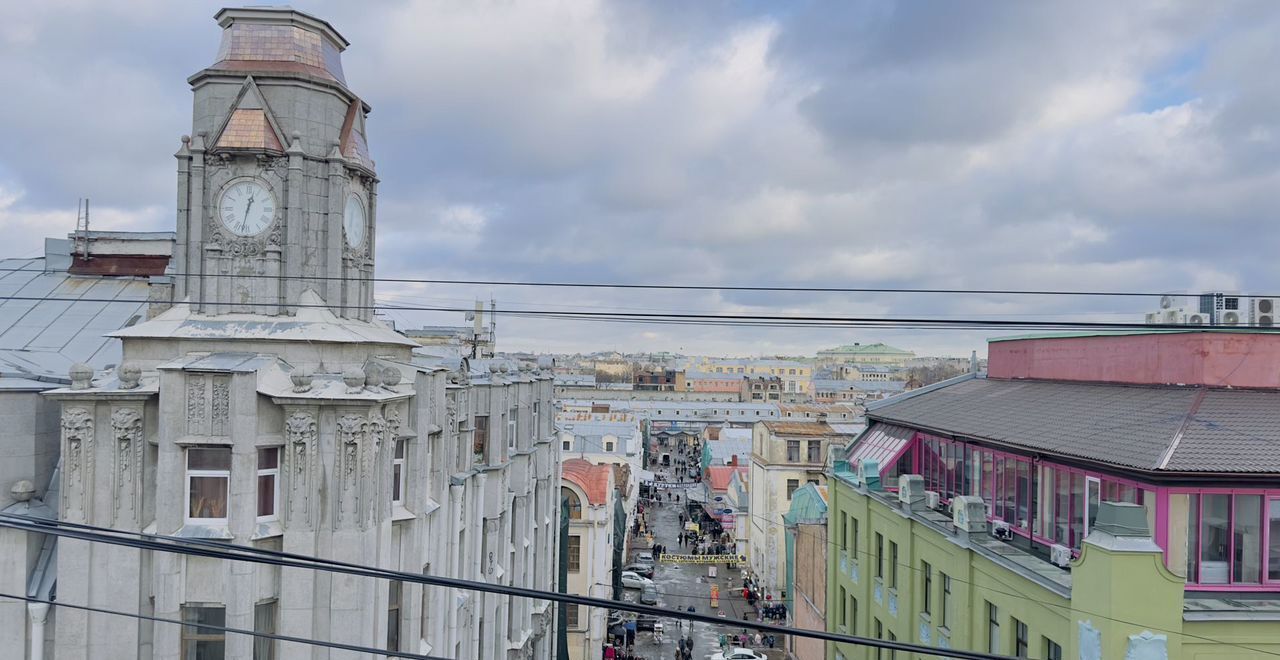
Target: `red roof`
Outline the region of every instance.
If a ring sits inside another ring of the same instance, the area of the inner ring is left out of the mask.
[[[706,478],[712,490],[717,491],[726,491],[735,472],[741,473],[742,478],[748,477],[748,468],[744,466],[711,466],[707,468]]]
[[[608,503],[611,478],[613,474],[613,467],[609,465],[599,465],[593,464],[583,459],[576,458],[567,460],[562,463],[562,478],[578,486],[586,495],[589,503],[593,505],[601,505]]]

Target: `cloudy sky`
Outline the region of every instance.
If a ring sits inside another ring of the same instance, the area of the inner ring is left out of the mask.
[[[308,2],[293,5],[329,20],[353,43],[343,57],[348,83],[375,108],[367,129],[380,176],[378,276],[684,284],[1176,291],[1280,289],[1280,75],[1280,4],[1272,2],[922,3],[870,2]],[[0,122],[0,226],[7,256],[37,255],[44,237],[72,230],[77,197],[93,198],[95,229],[172,229],[178,137],[190,131],[189,75],[212,63],[219,39],[212,2],[66,0],[0,4]],[[1133,321],[1155,301],[1122,299],[666,292],[396,285],[380,289],[380,300],[403,305],[460,305],[477,296],[514,308]],[[607,349],[678,350],[742,355],[810,352],[836,343],[885,341],[926,353],[965,355],[995,333],[698,328],[505,319],[499,329],[502,348],[565,351]],[[390,316],[402,327],[461,319],[398,311]]]

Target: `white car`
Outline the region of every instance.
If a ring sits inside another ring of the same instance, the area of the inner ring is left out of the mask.
[[[716,653],[711,656],[710,660],[768,660],[767,656],[748,648],[734,647],[729,650],[728,653]]]
[[[621,583],[624,588],[641,589],[654,584],[652,580],[641,576],[637,573],[629,571],[624,571],[621,575]]]

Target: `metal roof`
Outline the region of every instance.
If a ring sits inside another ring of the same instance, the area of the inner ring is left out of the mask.
[[[1027,450],[1068,456],[1148,471],[1228,473],[1280,473],[1280,391],[1258,391],[1166,386],[1147,386],[1049,381],[978,379],[958,380],[935,390],[887,401],[867,413],[870,419],[982,440]]]
[[[4,377],[31,378],[52,378],[65,383],[70,365],[82,361],[99,370],[118,364],[121,356],[120,341],[104,336],[144,318],[148,289],[147,279],[127,277],[78,276],[64,272],[65,264],[51,263],[45,258],[0,260],[0,304],[0,372]],[[53,239],[47,243],[55,262],[60,255],[55,252],[65,247],[69,256],[70,242]],[[94,302],[74,300],[15,300],[8,297],[109,300],[126,302]]]

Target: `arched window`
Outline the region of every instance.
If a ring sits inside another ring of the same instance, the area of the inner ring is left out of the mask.
[[[569,519],[574,520],[582,519],[582,508],[581,501],[577,494],[570,488],[561,486],[562,500],[565,504],[567,508]]]

